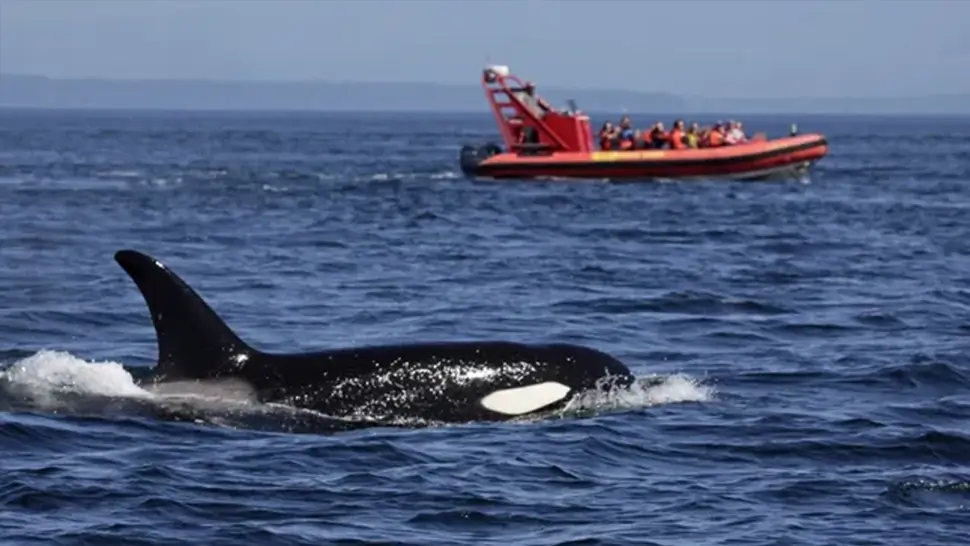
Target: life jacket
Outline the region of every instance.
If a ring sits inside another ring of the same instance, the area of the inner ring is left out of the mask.
[[[673,129],[669,134],[669,145],[671,149],[684,149],[685,145],[683,140],[684,138],[684,131],[677,129]]]
[[[712,131],[709,133],[707,145],[710,147],[718,147],[724,145],[724,135],[719,131]]]
[[[635,131],[631,128],[620,128],[618,137],[619,141],[620,149],[626,150],[634,147],[635,143]]]
[[[688,132],[685,136],[686,142],[687,147],[692,148],[699,148],[699,135],[696,133],[692,133]]]

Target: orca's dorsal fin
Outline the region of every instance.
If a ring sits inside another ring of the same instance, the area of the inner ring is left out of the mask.
[[[158,352],[156,374],[157,380],[208,379],[238,375],[241,368],[254,353],[205,302],[200,296],[177,275],[151,256],[132,250],[123,250],[115,253],[115,259],[136,284],[148,307],[156,333]]]

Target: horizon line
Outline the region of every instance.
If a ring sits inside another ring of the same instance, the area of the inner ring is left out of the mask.
[[[71,82],[94,81],[112,83],[141,83],[145,84],[160,83],[195,83],[277,85],[310,84],[337,85],[373,85],[385,87],[411,85],[460,88],[467,87],[478,87],[478,82],[463,83],[420,81],[354,80],[315,79],[269,80],[218,78],[162,78],[158,77],[136,78],[93,76],[73,76],[67,77],[28,73],[6,72],[0,71],[0,80],[6,77],[41,79],[53,82]],[[772,100],[823,101],[842,101],[863,100],[867,101],[920,100],[947,98],[970,98],[970,91],[907,95],[883,95],[863,96],[859,95],[785,96],[718,96],[681,94],[669,91],[585,87],[555,84],[547,86],[547,89],[558,92],[563,91],[622,93],[649,95],[661,95],[669,97],[690,100],[741,101]]]

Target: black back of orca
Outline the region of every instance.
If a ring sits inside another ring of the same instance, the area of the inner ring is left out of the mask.
[[[629,385],[634,377],[622,362],[598,350],[570,344],[531,345],[502,341],[441,342],[349,348],[297,354],[270,354],[250,347],[178,276],[154,258],[130,249],[116,252],[115,259],[137,285],[149,309],[157,337],[158,362],[151,380],[158,382],[190,380],[242,379],[251,386],[259,400],[315,410],[334,417],[363,417],[375,419],[420,419],[450,422],[481,420],[500,420],[561,408],[577,393],[602,386]]]

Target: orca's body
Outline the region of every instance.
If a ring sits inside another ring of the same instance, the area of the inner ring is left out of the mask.
[[[507,419],[562,409],[575,394],[603,386],[631,384],[634,379],[628,368],[612,356],[590,348],[566,344],[529,345],[509,342],[447,342],[350,348],[299,354],[268,354],[246,345],[184,281],[154,258],[132,250],[122,250],[114,257],[139,288],[151,313],[158,344],[158,363],[148,381],[161,385],[177,381],[231,380],[245,384],[258,400],[309,409],[334,417],[359,417],[377,419],[420,419],[443,422]]]

